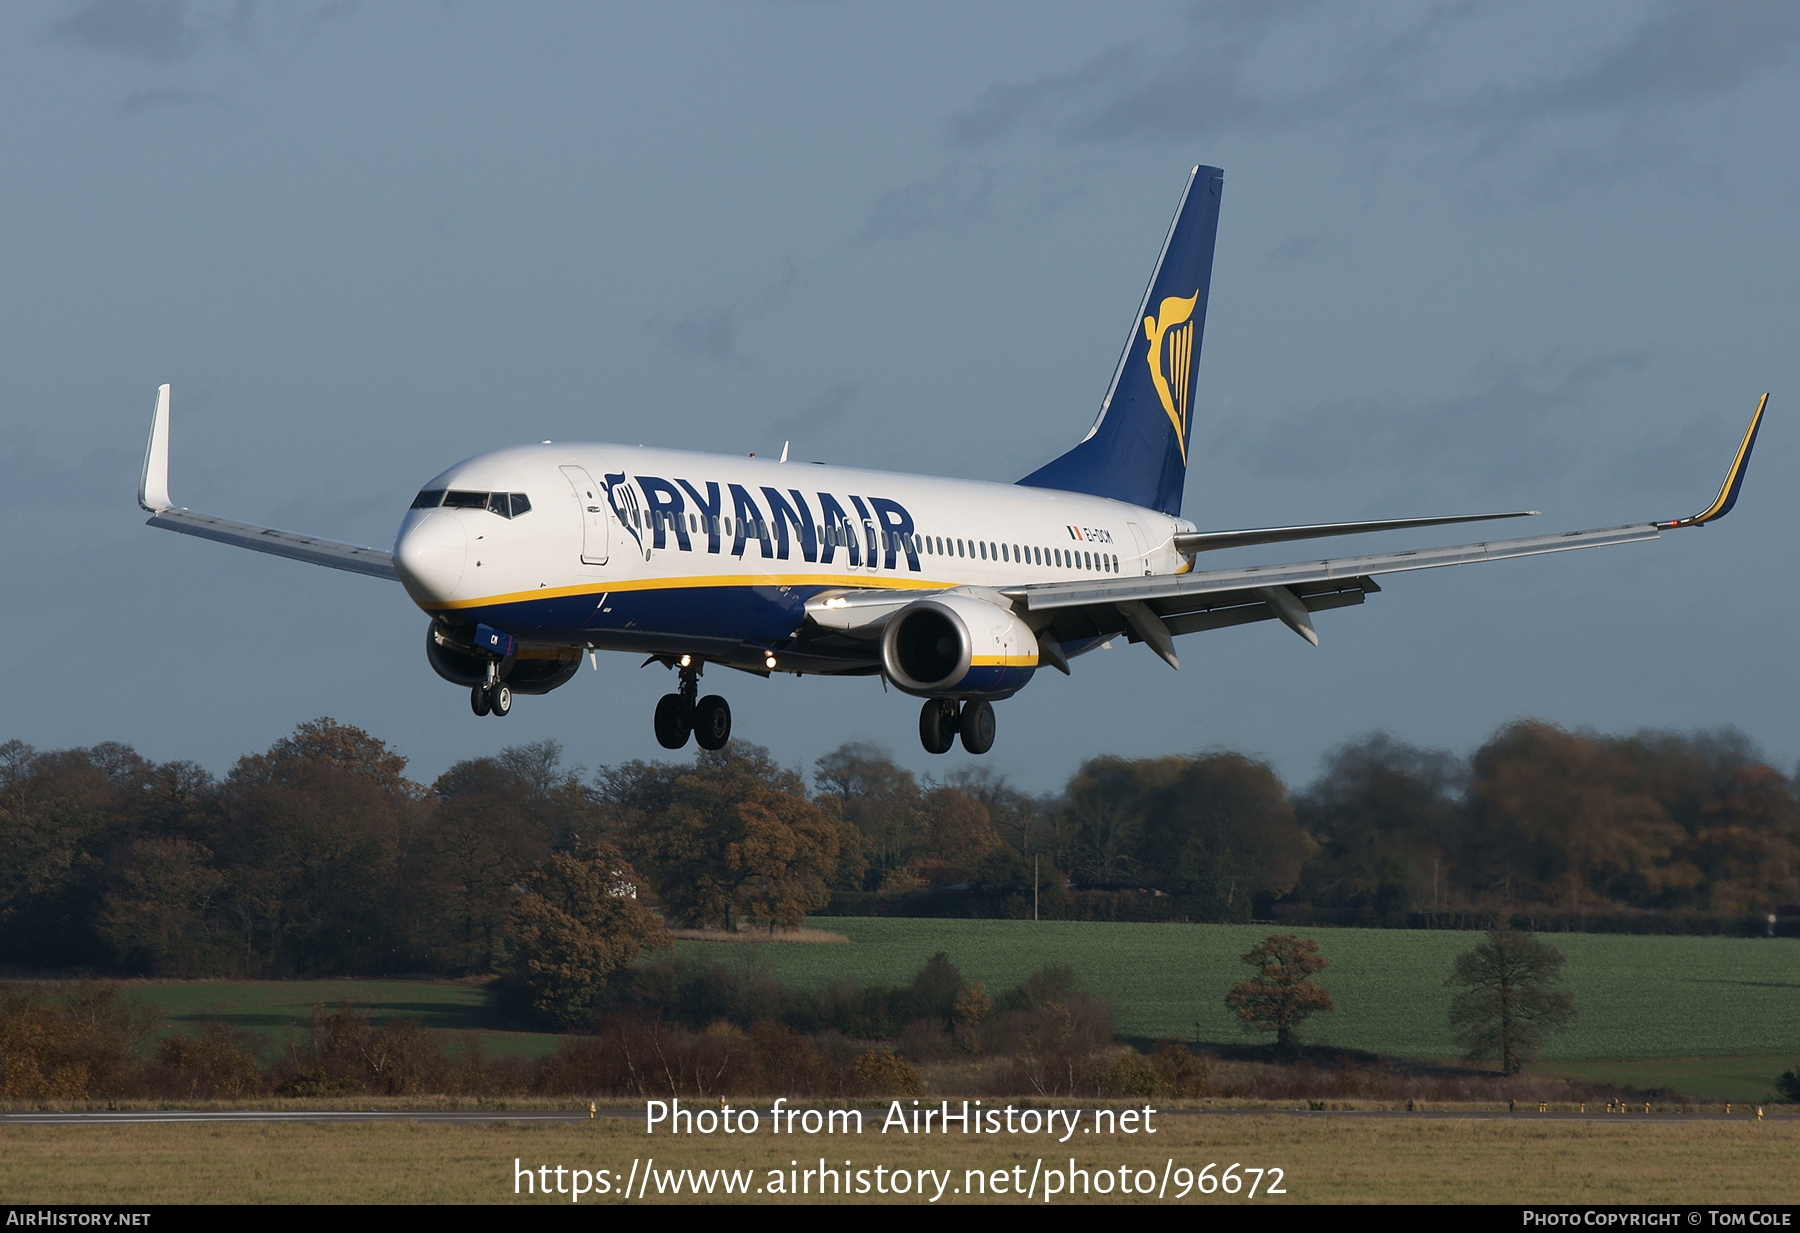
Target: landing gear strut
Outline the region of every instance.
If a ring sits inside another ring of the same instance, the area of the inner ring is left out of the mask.
[[[672,750],[684,747],[691,733],[703,750],[718,750],[728,742],[731,729],[731,718],[728,703],[721,696],[711,695],[696,700],[701,665],[695,662],[680,665],[678,692],[665,695],[658,701],[654,716],[654,729],[659,745]]]
[[[485,683],[473,686],[471,692],[471,707],[476,716],[485,716],[491,714],[498,717],[505,717],[510,711],[512,697],[510,688],[498,678],[498,668],[495,662],[490,660],[487,666]]]
[[[948,752],[959,734],[966,752],[978,755],[989,752],[995,739],[995,719],[991,705],[983,700],[968,701],[960,705],[952,699],[927,699],[922,708],[920,718],[920,734],[923,747],[928,753],[941,754]]]

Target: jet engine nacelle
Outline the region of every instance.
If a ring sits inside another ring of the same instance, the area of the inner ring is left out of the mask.
[[[881,644],[883,666],[888,679],[903,692],[923,697],[996,699],[1009,696],[1029,682],[1038,662],[1038,636],[1009,608],[972,596],[949,593],[913,602],[895,613],[884,625]]]
[[[544,694],[570,681],[580,666],[580,652],[577,648],[521,646],[516,657],[502,679],[513,693],[524,695]],[[467,631],[433,624],[427,632],[426,653],[431,667],[443,679],[457,685],[471,687],[483,684],[491,658],[476,651]]]

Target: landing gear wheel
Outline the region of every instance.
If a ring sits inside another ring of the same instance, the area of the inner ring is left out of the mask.
[[[667,694],[660,699],[655,709],[654,720],[655,735],[660,745],[668,749],[675,750],[685,747],[691,732],[691,722],[683,698],[678,694]]]
[[[729,740],[731,728],[730,709],[725,699],[717,695],[709,695],[699,700],[695,708],[693,723],[694,733],[699,747],[706,750],[722,749]]]
[[[504,717],[509,713],[512,700],[510,688],[503,683],[496,683],[488,689],[488,708],[495,717]]]
[[[962,707],[960,728],[962,744],[967,752],[977,755],[984,754],[990,750],[995,738],[995,719],[991,705],[985,701],[966,702]]]
[[[491,708],[487,688],[483,685],[477,685],[472,688],[470,701],[473,712],[476,716],[485,716],[489,713]]]
[[[958,729],[958,705],[953,699],[927,699],[922,708],[920,716],[920,736],[923,747],[927,752],[940,755],[948,752],[954,743]]]

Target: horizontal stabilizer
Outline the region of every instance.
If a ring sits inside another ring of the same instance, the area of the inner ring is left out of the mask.
[[[1487,514],[1302,525],[1284,527],[1175,534],[1172,544],[1178,552],[1188,556],[1203,551],[1335,536],[1530,516],[1535,516],[1538,510]]]

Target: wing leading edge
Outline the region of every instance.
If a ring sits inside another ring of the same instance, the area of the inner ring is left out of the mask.
[[[160,386],[138,494],[139,506],[152,515],[147,525],[331,568],[398,581],[391,552],[198,514],[172,505],[168,485],[170,385]]]

